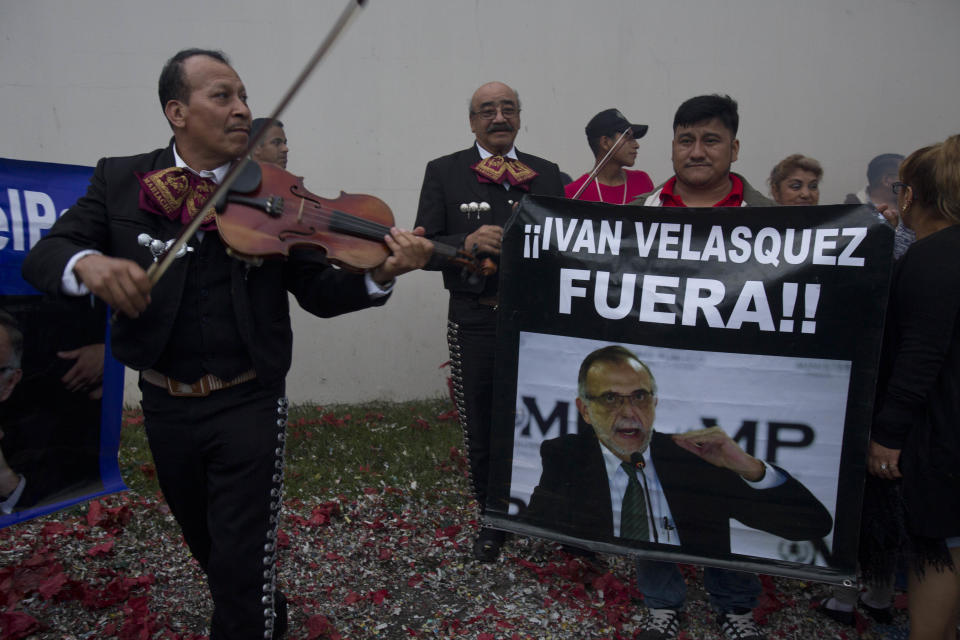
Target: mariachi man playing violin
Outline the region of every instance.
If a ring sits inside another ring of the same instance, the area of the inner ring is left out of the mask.
[[[140,374],[145,425],[161,488],[192,552],[207,575],[214,605],[210,639],[279,638],[286,628],[286,600],[276,586],[276,533],[282,490],[286,408],[283,382],[291,361],[292,339],[288,305],[288,290],[306,310],[323,318],[385,303],[395,276],[426,264],[431,243],[416,234],[392,228],[387,238],[388,258],[363,274],[332,268],[315,249],[292,250],[288,259],[266,260],[260,267],[232,258],[212,226],[190,240],[189,249],[152,288],[144,270],[153,260],[147,245],[177,237],[185,221],[197,213],[213,186],[247,147],[251,120],[243,84],[220,51],[183,50],[166,63],[159,80],[160,101],[175,138],[171,146],[138,156],[100,159],[86,195],[65,213],[25,259],[23,276],[42,291],[72,295],[96,294],[120,313],[113,327],[113,354]]]
[[[563,196],[563,186],[557,165],[541,158],[517,151],[513,144],[520,125],[520,104],[517,92],[501,82],[492,82],[479,87],[470,101],[469,122],[477,141],[470,148],[428,162],[421,191],[416,224],[425,228],[427,237],[481,256],[499,256],[503,230],[515,204],[527,193]],[[461,269],[449,264],[442,266],[444,286],[451,292],[448,313],[448,339],[457,407],[468,450],[473,485],[481,515],[486,505],[489,462],[498,280],[496,276],[464,278]],[[490,562],[497,558],[504,539],[503,532],[484,527],[479,534],[472,551],[478,560]],[[427,269],[440,269],[441,265],[434,258]]]

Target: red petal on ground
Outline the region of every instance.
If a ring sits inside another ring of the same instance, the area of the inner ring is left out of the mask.
[[[487,633],[482,633],[478,635],[477,640],[495,640],[495,636],[493,634]]]
[[[61,534],[68,533],[69,529],[65,525],[60,522],[46,522],[41,529],[41,536],[45,538]]]
[[[130,508],[127,504],[125,504],[105,510],[108,515],[111,523],[120,526],[124,526],[129,522],[132,517],[132,512]]]
[[[784,605],[780,598],[781,594],[777,592],[775,584],[771,576],[767,575],[760,575],[759,579],[763,588],[763,592],[758,599],[758,603],[753,612],[755,621],[760,625],[766,625],[770,613],[783,609]]]
[[[277,539],[277,545],[281,548],[286,548],[290,546],[290,538],[288,534],[282,530],[278,530]]]
[[[333,501],[320,504],[313,508],[308,524],[314,526],[321,526],[329,523],[333,517],[340,515],[340,507],[338,503]]]
[[[363,596],[362,596],[355,592],[351,591],[347,595],[344,600],[345,604],[352,605],[359,601],[363,600]]]
[[[435,538],[452,538],[458,534],[461,531],[462,527],[461,525],[452,525],[436,530]]]
[[[0,631],[4,640],[19,640],[43,629],[41,623],[30,615],[23,612],[0,612]]]
[[[108,541],[95,546],[91,548],[87,551],[87,555],[94,557],[99,556],[106,555],[111,552],[115,544],[114,540],[108,540]]]
[[[325,424],[329,424],[335,426],[342,426],[346,421],[337,418],[335,414],[331,413],[327,413],[321,418],[321,422]]]
[[[103,517],[103,507],[99,500],[94,500],[89,503],[88,510],[86,518],[88,526],[93,527],[97,526]]]
[[[335,631],[331,622],[323,615],[316,614],[309,617],[306,622],[307,633],[307,640],[316,640],[322,638],[332,638]],[[338,638],[340,634],[336,634]]]
[[[130,599],[124,608],[125,620],[118,634],[119,640],[150,640],[156,631],[160,630],[160,626],[157,622],[157,614],[149,611],[147,596],[142,596]]]
[[[140,465],[140,470],[145,476],[149,478],[153,478],[156,474],[156,470],[154,465],[150,463],[145,463]]]
[[[388,560],[393,557],[393,553],[390,549],[386,548],[381,548],[378,555],[378,560]]]
[[[414,587],[418,585],[424,581],[424,577],[419,573],[412,575],[408,580],[407,583],[409,587]]]
[[[45,599],[49,599],[58,594],[62,589],[64,585],[68,583],[68,578],[63,572],[59,572],[50,577],[41,584],[38,589],[39,594]]]
[[[368,596],[374,604],[379,605],[383,603],[385,599],[389,598],[389,593],[387,589],[380,589],[375,591],[371,591]]]

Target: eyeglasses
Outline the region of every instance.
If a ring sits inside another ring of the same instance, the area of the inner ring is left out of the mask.
[[[898,195],[907,188],[910,186],[905,183],[901,182],[894,182],[891,186],[892,190],[895,195]]]
[[[486,107],[473,113],[484,120],[490,120],[496,118],[498,109],[504,118],[512,118],[519,114],[520,109],[511,105],[501,105],[497,107]]]
[[[596,402],[606,409],[610,410],[619,409],[627,402],[639,408],[647,408],[651,404],[655,394],[651,391],[644,389],[638,389],[633,392],[628,394],[621,394],[611,391],[605,392],[595,396],[587,395],[584,397],[591,402]]]

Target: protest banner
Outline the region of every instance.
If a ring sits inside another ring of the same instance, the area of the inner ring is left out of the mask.
[[[623,207],[528,196],[505,231],[501,267],[493,436],[494,446],[487,519],[491,525],[595,550],[837,582],[854,579],[866,451],[892,257],[893,231],[868,208],[859,206],[698,209]],[[595,396],[577,384],[581,365],[590,353],[624,347],[643,382],[593,378]],[[701,436],[684,450],[674,435],[718,426],[736,446],[737,457],[764,469],[756,485],[724,466]],[[644,534],[639,538],[624,536],[621,508],[629,471],[618,480],[617,467],[633,452],[643,492]]]
[[[20,270],[24,257],[64,211],[86,192],[93,167],[0,159],[0,308],[12,316],[24,340],[20,365],[3,371],[4,379],[14,385],[8,396],[0,401],[0,482],[11,487],[0,486],[0,528],[81,502],[96,496],[125,489],[117,462],[123,394],[123,367],[110,356],[106,308],[91,296],[47,298],[21,279]]]

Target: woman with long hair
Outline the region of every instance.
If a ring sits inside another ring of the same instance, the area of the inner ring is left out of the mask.
[[[895,266],[880,371],[880,385],[868,456],[868,472],[888,482],[898,508],[889,509],[887,527],[902,529],[911,561],[908,590],[912,640],[955,640],[960,603],[960,435],[960,223],[960,134],[943,142],[917,150],[905,159],[893,188],[898,197],[899,214],[905,226],[914,231],[917,239]]]

